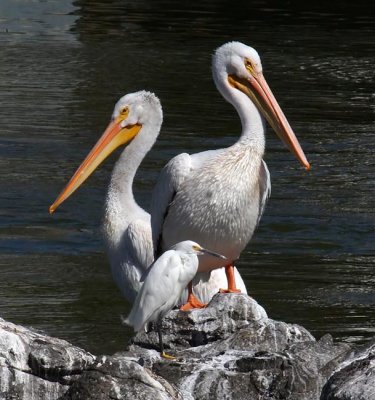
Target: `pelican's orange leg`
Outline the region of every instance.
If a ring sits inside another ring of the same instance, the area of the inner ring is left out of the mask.
[[[235,278],[234,271],[234,265],[232,264],[228,264],[230,265],[225,266],[225,270],[228,283],[228,289],[220,289],[220,293],[238,293],[242,292],[240,290],[236,288]]]
[[[188,297],[187,301],[184,305],[180,307],[180,310],[184,311],[188,311],[192,309],[199,308],[204,308],[208,305],[206,304],[204,304],[197,299],[193,293],[192,284],[192,282],[190,282],[188,286]]]

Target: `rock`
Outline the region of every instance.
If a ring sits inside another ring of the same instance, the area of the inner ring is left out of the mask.
[[[163,400],[182,399],[179,395],[176,389],[165,380],[143,367],[133,358],[122,355],[119,353],[111,357],[103,357],[81,376],[81,378],[72,385],[61,400],[76,400],[89,399],[94,400],[111,399],[138,399]]]
[[[170,312],[163,322],[163,329],[166,347],[173,349],[178,361],[170,361],[150,359],[145,362],[155,373],[162,376],[180,390],[184,399],[305,399],[319,399],[322,387],[335,368],[346,356],[352,348],[346,344],[334,344],[329,334],[317,342],[307,330],[300,326],[272,320],[268,318],[263,308],[247,295],[223,295],[217,294],[206,310],[195,310],[186,314],[176,311]],[[135,357],[140,348],[158,348],[156,332],[146,334],[142,332],[132,340],[131,351]],[[142,358],[144,362],[147,357],[143,354]]]
[[[78,377],[81,372],[94,362],[95,357],[89,353],[70,344],[63,340],[50,337],[11,323],[0,318],[0,399],[25,399],[29,400],[38,399],[57,399],[65,393],[71,383]]]
[[[352,353],[347,360],[339,366],[338,370],[332,375],[324,386],[322,391],[321,400],[375,400],[375,341]]]
[[[148,399],[209,400],[213,399],[284,400],[374,399],[374,354],[375,342],[362,348],[343,343],[334,343],[330,335],[326,335],[318,341],[303,327],[269,319],[264,309],[253,299],[243,294],[217,294],[206,309],[184,313],[174,309],[163,319],[163,337],[166,349],[176,356],[176,360],[163,360],[159,354],[157,333],[152,329],[149,333],[141,332],[132,339],[127,350],[110,356],[96,357],[67,343],[3,321],[0,325],[0,399],[57,399],[61,400]]]
[[[188,347],[195,347],[228,338],[233,333],[239,329],[253,324],[257,324],[268,320],[265,310],[253,300],[249,301],[250,298],[245,294],[233,295],[223,295],[217,294],[211,301],[209,307],[202,309],[193,310],[187,313],[179,310],[173,310],[162,320],[163,335],[163,339],[167,348],[174,349],[184,349]],[[145,348],[153,348],[158,349],[158,336],[156,331],[151,331],[147,333],[141,331],[132,339],[132,343]]]

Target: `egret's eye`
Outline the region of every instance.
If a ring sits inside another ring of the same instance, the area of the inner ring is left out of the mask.
[[[123,108],[120,110],[120,115],[124,117],[126,117],[129,113],[129,109],[127,106]]]
[[[195,245],[193,245],[192,248],[194,251],[200,251],[201,249],[199,246]]]

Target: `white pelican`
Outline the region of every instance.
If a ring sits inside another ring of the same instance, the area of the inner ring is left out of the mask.
[[[149,322],[157,322],[160,351],[162,357],[169,358],[175,358],[165,354],[162,339],[161,324],[161,320],[178,302],[183,292],[196,273],[198,268],[198,255],[208,254],[217,258],[225,259],[224,256],[203,248],[198,244],[192,241],[187,240],[176,244],[169,250],[163,253],[152,265],[146,272],[142,278],[144,282],[135,300],[129,316],[123,321],[127,324],[133,326],[136,332],[142,331]]]
[[[141,91],[136,93],[125,95],[116,104],[112,115],[112,119],[102,136],[74,174],[70,181],[62,191],[50,208],[50,214],[79,187],[101,163],[108,156],[118,147],[131,141],[121,155],[114,168],[107,195],[103,228],[113,278],[125,298],[133,302],[141,286],[140,278],[154,259],[150,219],[150,215],[137,204],[133,196],[132,185],[136,171],[147,152],[151,149],[159,133],[162,122],[162,109],[158,98],[152,93]],[[200,297],[206,299],[208,292],[211,296],[217,292],[220,285],[225,285],[225,274],[219,269],[212,275],[215,279],[203,284],[198,284],[196,291]],[[236,277],[242,290],[246,293],[244,282],[236,270]],[[179,303],[184,303],[187,298],[187,293]]]
[[[141,162],[154,143],[159,133],[163,119],[161,105],[158,98],[152,93],[144,91],[124,95],[116,104],[112,116],[112,120],[99,140],[75,173],[67,185],[50,208],[51,213],[83,183],[103,160],[118,147],[132,141],[122,153],[113,170],[106,200],[104,222],[103,226],[113,278],[123,294],[129,301],[133,302],[141,286],[140,279],[144,272],[153,260],[153,251],[150,221],[150,215],[137,204],[133,195],[132,187],[135,174]]]
[[[226,256],[230,262],[206,256],[200,259],[198,272],[206,272],[221,266],[225,266],[228,282],[227,292],[238,292],[233,272],[233,261],[239,258],[240,254],[250,240],[263,212],[266,201],[270,193],[270,177],[266,164],[262,159],[265,148],[265,117],[277,134],[306,169],[311,168],[298,141],[263,76],[261,60],[255,49],[238,42],[230,42],[218,48],[213,57],[213,78],[217,88],[224,98],[235,107],[240,117],[242,125],[242,132],[237,142],[228,148],[203,152],[191,155],[184,153],[173,158],[163,169],[154,191],[152,205],[151,218],[154,247],[158,253],[181,241],[189,239]],[[189,300],[185,308],[196,307],[200,304],[193,295],[190,284],[189,291]]]

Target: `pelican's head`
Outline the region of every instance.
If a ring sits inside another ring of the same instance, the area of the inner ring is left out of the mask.
[[[120,126],[124,128],[137,125],[146,125],[154,115],[159,116],[160,121],[162,118],[162,110],[160,102],[156,95],[147,91],[138,91],[140,92],[130,93],[125,95],[118,100],[113,110],[111,122],[117,122]]]
[[[219,74],[223,74],[226,76],[234,75],[245,79],[249,77],[249,72],[262,73],[262,67],[260,58],[258,52],[251,47],[239,42],[230,42],[223,45],[216,50],[213,59],[214,80],[216,70]]]
[[[268,85],[263,75],[261,60],[256,50],[239,42],[230,42],[223,45],[217,49],[213,57],[213,77],[218,90],[231,102],[231,97],[237,98],[244,95],[248,97],[255,105],[278,135],[306,169],[310,169],[310,165],[295,135],[286,118]]]
[[[158,133],[162,120],[162,110],[159,99],[152,93],[144,91],[140,91],[135,93],[131,93],[124,96],[116,103],[112,116],[111,121],[98,141],[77,170],[69,182],[59,195],[53,204],[49,207],[49,212],[53,213],[59,205],[71,195],[112,152],[120,146],[126,144],[134,139],[141,131],[142,127],[152,122],[158,125],[153,128]]]

